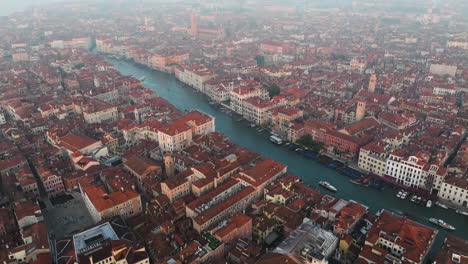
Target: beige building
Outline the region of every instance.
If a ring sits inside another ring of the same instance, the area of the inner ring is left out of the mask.
[[[80,183],[80,189],[85,205],[93,219],[97,223],[104,219],[109,219],[115,216],[119,215],[124,218],[127,218],[142,213],[142,207],[141,198],[139,194],[132,190],[123,189],[112,193],[107,193],[102,185],[98,187],[86,185],[82,186]]]
[[[175,68],[175,75],[177,79],[201,92],[205,92],[204,85],[207,81],[215,77],[216,75],[210,72],[206,67],[197,65],[191,66],[180,66]]]
[[[266,89],[262,89],[258,83],[254,82],[248,86],[244,85],[234,89],[230,91],[231,104],[231,108],[236,112],[244,116],[245,101],[250,98],[258,97],[264,100],[268,99],[268,92]]]
[[[168,125],[163,127],[158,130],[158,140],[161,150],[165,152],[169,151],[170,152],[184,149],[192,144],[192,137],[195,135],[206,135],[215,131],[215,119],[212,117],[198,111],[192,111],[182,118]]]
[[[445,179],[442,183],[438,195],[438,197],[444,200],[459,206],[464,206],[462,207],[468,208],[468,181],[465,179],[453,177]]]

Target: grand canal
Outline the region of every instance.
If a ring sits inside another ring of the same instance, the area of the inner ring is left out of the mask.
[[[137,78],[146,77],[142,85],[151,89],[181,110],[197,109],[216,117],[216,129],[229,137],[233,142],[253,150],[261,154],[272,158],[287,165],[289,172],[302,177],[304,183],[314,187],[325,193],[328,192],[318,186],[319,180],[326,180],[339,189],[334,196],[359,202],[369,207],[370,212],[375,212],[383,208],[400,214],[407,213],[413,216],[413,220],[434,228],[434,226],[427,220],[431,217],[441,218],[446,222],[453,225],[457,230],[452,233],[468,240],[468,217],[457,214],[452,210],[445,210],[436,206],[432,208],[427,208],[411,203],[409,199],[403,200],[395,197],[395,190],[389,189],[381,192],[377,190],[353,184],[349,180],[349,178],[340,174],[336,171],[325,166],[316,161],[307,159],[284,147],[272,144],[268,139],[269,135],[265,132],[259,132],[244,122],[239,122],[209,104],[206,96],[182,84],[173,75],[156,71],[127,61],[122,61],[109,58],[109,62],[113,64],[117,70],[126,75],[132,75]],[[446,232],[440,229],[433,251],[440,247]]]

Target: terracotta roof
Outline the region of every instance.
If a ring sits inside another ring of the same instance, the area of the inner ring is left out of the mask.
[[[65,136],[60,139],[60,145],[65,148],[73,152],[78,151],[96,143],[100,141],[92,139],[88,137],[79,135],[72,133]]]
[[[140,196],[140,195],[132,190],[117,191],[109,194],[105,191],[103,187],[87,186],[82,186],[83,191],[88,197],[96,209],[96,210],[100,212],[114,207],[118,205],[122,204]]]

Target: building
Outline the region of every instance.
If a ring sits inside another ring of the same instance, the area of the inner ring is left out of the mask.
[[[468,208],[468,182],[466,179],[454,177],[449,177],[444,180],[438,193],[438,197],[441,199],[462,207]]]
[[[36,198],[40,196],[38,185],[33,173],[32,172],[28,165],[21,167],[17,172],[16,170],[15,176],[17,181],[21,187],[22,190],[25,195],[32,198]]]
[[[206,67],[198,65],[194,65],[190,66],[177,66],[174,71],[177,79],[201,92],[205,93],[205,83],[215,77],[216,75],[209,71]]]
[[[142,211],[141,195],[130,189],[123,189],[110,193],[105,190],[103,186],[80,185],[80,189],[83,200],[91,216],[96,223],[106,219],[110,219],[115,216],[120,216],[126,218],[140,214]]]
[[[375,141],[362,147],[359,152],[358,167],[365,170],[373,173],[379,176],[384,176],[386,172],[386,168],[387,160],[389,153],[390,145],[385,142],[381,141]]]
[[[255,199],[255,190],[252,186],[247,186],[226,199],[201,212],[200,214],[192,218],[193,222],[193,228],[200,233],[204,231],[208,228],[218,223],[233,214],[241,212],[247,208]]]
[[[56,248],[54,259],[56,264],[67,264],[71,263],[82,264],[150,264],[149,256],[146,251],[144,246],[141,244],[122,218],[115,217],[110,220],[64,238],[55,241],[54,247]]]
[[[377,78],[376,74],[372,74],[369,81],[368,87],[368,91],[373,93],[374,91],[375,93],[375,90],[377,82]]]
[[[214,234],[215,238],[224,243],[230,243],[235,240],[239,238],[245,238],[251,241],[252,237],[252,218],[245,215],[241,214],[232,217],[227,220],[227,222],[223,224],[220,228],[216,230]]]
[[[71,157],[72,153],[79,152],[84,155],[92,155],[95,157],[106,156],[108,153],[107,147],[103,146],[102,142],[100,140],[96,140],[83,135],[79,135],[74,133],[71,133],[65,136],[57,138],[54,134],[47,132],[46,134],[47,140],[53,145],[64,150],[65,150]]]
[[[439,249],[434,261],[433,260],[433,264],[445,264],[468,263],[468,241],[450,234],[446,234],[442,248]]]
[[[410,155],[403,150],[398,150],[391,153],[387,159],[385,176],[390,178],[393,181],[399,184],[414,188],[424,189],[430,191],[433,189],[440,189],[439,185],[445,177],[447,173],[447,169],[436,164],[431,164],[429,161],[431,157],[431,153],[426,151],[421,151],[414,154]]]
[[[39,175],[46,192],[49,198],[51,197],[55,197],[64,193],[65,190],[63,182],[62,177],[53,171],[49,169],[47,169],[43,167],[38,167],[37,171]]]
[[[265,159],[260,161],[252,167],[244,169],[244,170],[234,175],[233,178],[237,179],[243,184],[247,186],[252,186],[255,190],[255,199],[261,199],[264,195],[264,190],[267,185],[272,182],[279,178],[281,175],[285,174],[287,170],[287,166],[274,160],[270,159]]]
[[[149,175],[159,175],[163,173],[161,167],[151,160],[147,158],[135,155],[131,155],[123,158],[123,164],[125,169],[136,178],[139,188],[141,188],[143,179]]]
[[[298,227],[282,242],[271,252],[266,253],[257,263],[258,264],[278,263],[305,264],[327,264],[329,259],[334,253],[338,245],[339,239],[333,233],[322,228],[309,219],[304,219],[303,223]]]
[[[215,119],[210,116],[198,111],[192,111],[182,118],[168,125],[163,127],[158,130],[158,140],[160,148],[164,152],[168,151],[169,152],[174,151],[181,150],[191,145],[193,136],[198,135],[206,135],[215,131]]]
[[[388,211],[382,210],[377,219],[368,232],[363,249],[359,255],[360,263],[384,263],[384,261],[392,262],[415,263],[423,263],[423,262],[433,243],[438,231],[410,220],[405,217],[400,216]]]
[[[343,207],[335,218],[335,221],[333,225],[333,232],[340,237],[346,234],[349,234],[357,224],[362,218],[367,211],[368,208],[359,203],[352,201],[350,201]]]
[[[448,65],[444,64],[431,64],[430,68],[430,72],[434,74],[441,75],[449,75],[453,77],[456,75],[457,70],[457,66]]]
[[[362,102],[360,100],[357,104],[356,113],[356,121],[360,121],[365,117],[366,111],[366,102]]]
[[[42,221],[31,225],[21,230],[21,234],[23,241],[23,245],[8,250],[8,263],[15,264],[22,264],[31,263],[39,257],[39,255],[44,254],[50,256],[49,241],[45,223]]]
[[[272,130],[279,134],[283,135],[287,135],[290,129],[296,124],[294,121],[303,117],[303,111],[295,108],[278,107],[270,112],[271,118]]]
[[[90,124],[99,123],[110,123],[118,120],[119,116],[117,107],[98,100],[97,99],[93,99],[92,103],[88,105],[82,107],[82,111],[83,117],[86,123]]]
[[[239,114],[244,115],[244,109],[245,101],[250,98],[258,97],[263,100],[268,100],[268,90],[261,88],[259,83],[255,81],[251,81],[246,84],[233,89],[230,92],[230,98],[231,100],[230,105],[233,110]]]
[[[271,114],[268,112],[271,110],[278,107],[284,106],[287,104],[287,100],[282,97],[276,97],[270,100],[264,100],[259,97],[252,97],[244,100],[243,105],[243,117],[247,120],[257,125],[263,125],[271,121]]]

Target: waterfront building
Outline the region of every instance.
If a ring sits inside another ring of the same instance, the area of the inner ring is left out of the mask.
[[[363,249],[359,255],[359,259],[360,263],[383,263],[386,261],[392,262],[423,263],[423,262],[433,243],[438,231],[410,220],[405,217],[400,216],[383,209],[378,217],[368,232]]]
[[[449,177],[442,181],[438,196],[439,198],[461,207],[468,208],[468,180],[465,178]]]
[[[463,239],[459,237],[450,234],[446,234],[442,247],[438,251],[434,261],[431,263],[436,264],[440,264],[445,263],[449,264],[462,263],[468,262],[468,240]]]
[[[420,151],[412,155],[408,153],[403,149],[392,152],[389,156],[386,163],[386,170],[385,175],[389,177],[397,183],[413,188],[420,189],[424,189],[428,191],[435,189],[439,190],[441,184],[447,173],[447,169],[439,164],[430,163],[431,153],[426,151]]]

